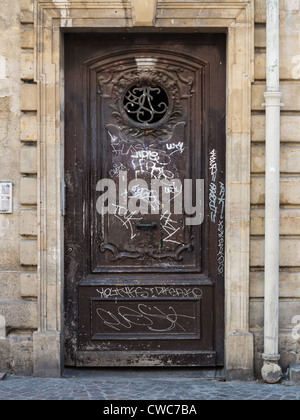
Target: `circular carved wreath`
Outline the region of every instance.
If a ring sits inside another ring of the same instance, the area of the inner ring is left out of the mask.
[[[112,115],[116,118],[119,130],[122,135],[122,140],[128,142],[142,140],[147,136],[160,141],[165,142],[169,140],[179,119],[182,114],[182,109],[179,98],[179,90],[176,79],[171,76],[170,73],[162,70],[145,69],[126,72],[113,82],[113,92],[114,104],[112,105],[113,111]]]

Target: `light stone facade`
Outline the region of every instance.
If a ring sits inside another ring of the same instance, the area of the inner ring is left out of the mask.
[[[0,20],[0,181],[12,181],[14,185],[14,211],[12,215],[0,215],[0,369],[26,375],[59,376],[63,368],[63,232],[62,199],[64,142],[63,135],[63,31],[92,30],[107,32],[116,29],[126,30],[188,32],[223,31],[228,32],[227,51],[227,209],[226,234],[225,322],[226,370],[228,379],[259,377],[262,364],[264,320],[264,273],[265,125],[264,93],[266,89],[266,19],[265,0],[174,1],[138,0],[109,1],[97,0],[2,0],[3,4]],[[282,99],[281,136],[280,306],[280,343],[281,365],[285,371],[290,364],[300,364],[300,325],[298,339],[294,332],[300,322],[300,54],[300,0],[280,0],[280,62]]]

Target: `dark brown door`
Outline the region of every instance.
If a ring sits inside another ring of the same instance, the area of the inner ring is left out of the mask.
[[[65,322],[66,364],[81,366],[216,366],[224,364],[224,258],[225,224],[225,35],[150,35],[94,34],[90,35],[65,35],[65,139],[66,214],[65,219]]]

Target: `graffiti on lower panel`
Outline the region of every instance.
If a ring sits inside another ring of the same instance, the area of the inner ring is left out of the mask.
[[[177,311],[173,306],[169,306],[164,309],[157,306],[151,306],[144,304],[137,304],[130,307],[129,306],[121,305],[109,310],[102,308],[97,308],[96,311],[97,315],[106,326],[118,332],[128,331],[139,326],[139,329],[156,333],[163,333],[170,332],[174,330],[186,332],[186,321],[196,320],[196,317],[179,313]]]
[[[201,298],[203,294],[202,290],[198,287],[187,287],[165,286],[145,287],[127,286],[122,287],[102,287],[97,289],[97,292],[101,298],[105,299],[114,298],[127,298],[131,299],[142,298],[140,299],[159,298],[164,297],[169,298]]]

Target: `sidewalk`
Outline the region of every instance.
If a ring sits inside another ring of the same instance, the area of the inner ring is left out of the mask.
[[[203,378],[203,374],[196,371],[180,370],[176,371],[160,370],[102,370],[96,371],[66,370],[63,379],[44,379],[27,377],[7,376],[5,380],[0,382],[0,400],[171,400],[175,401],[188,400],[300,400],[300,386],[274,385],[266,385],[261,381],[248,383],[242,382],[225,382],[209,375]]]

